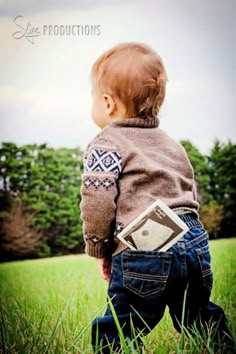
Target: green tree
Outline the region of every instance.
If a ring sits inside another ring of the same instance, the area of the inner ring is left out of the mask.
[[[3,143],[0,152],[0,202],[2,206],[0,210],[1,230],[0,246],[5,236],[3,231],[4,219],[6,223],[6,212],[10,215],[15,200],[21,200],[27,215],[32,215],[31,219],[31,225],[41,236],[39,244],[35,250],[35,254],[41,256],[46,256],[73,252],[77,252],[83,243],[79,204],[80,200],[81,172],[83,168],[82,153],[79,148],[71,149],[53,149],[46,146],[46,144],[40,145],[26,145],[19,147],[11,143]]]
[[[194,172],[198,195],[198,199],[202,205],[210,202],[212,200],[211,195],[209,191],[209,170],[208,161],[207,157],[200,152],[198,148],[193,145],[189,140],[183,140],[179,143],[181,143],[185,149],[187,153],[193,168]]]
[[[221,151],[221,147],[218,142],[212,150],[210,156],[204,155],[188,140],[180,141],[184,147],[193,166],[198,195],[198,200],[200,203],[200,209],[199,211],[201,219],[211,238],[216,238],[222,235],[222,227],[225,221],[226,215],[226,211],[225,198],[219,197],[215,191],[221,184],[218,178],[221,178],[219,173],[215,171],[216,164],[222,167],[222,159],[224,159],[223,155],[218,153]],[[233,159],[230,163],[234,164]],[[233,173],[232,169],[229,173]]]
[[[221,143],[217,140],[216,140],[211,151],[210,155],[208,159],[209,163],[209,176],[210,180],[209,185],[209,191],[213,198],[219,205],[223,205],[224,215],[221,226],[221,236],[227,237],[231,236],[235,236],[236,232],[236,217],[235,219],[236,211],[236,145],[229,141],[226,143]]]

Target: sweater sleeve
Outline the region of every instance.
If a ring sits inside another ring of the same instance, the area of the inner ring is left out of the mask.
[[[111,255],[114,250],[114,239],[113,239],[115,220],[116,208],[116,199],[118,194],[117,181],[121,172],[121,157],[117,149],[107,143],[99,144],[96,143],[89,147],[84,156],[84,172],[82,176],[81,199],[81,204],[80,204],[83,227],[84,238],[86,246],[85,250],[88,255],[98,258],[104,258]]]

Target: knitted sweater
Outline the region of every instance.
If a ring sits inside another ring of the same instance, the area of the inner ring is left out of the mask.
[[[86,253],[91,256],[99,258],[108,257],[118,253],[127,247],[115,236],[158,198],[175,211],[182,210],[188,210],[197,213],[199,207],[194,191],[194,183],[193,170],[183,147],[172,139],[162,130],[158,127],[159,123],[158,118],[128,118],[114,121],[103,129],[87,147],[84,157],[85,170],[82,178],[81,197],[81,215],[83,222],[83,229],[86,246]]]

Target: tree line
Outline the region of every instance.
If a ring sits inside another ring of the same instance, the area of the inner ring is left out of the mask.
[[[6,142],[1,144],[0,153],[0,261],[29,258],[37,258],[83,252],[83,237],[79,206],[80,200],[81,176],[83,172],[83,153],[80,148],[69,149],[65,148],[56,149],[49,147],[45,144],[37,145],[35,144],[20,146],[10,142]],[[211,238],[231,237],[236,235],[236,223],[235,219],[236,211],[236,145],[230,142],[224,143],[215,141],[209,155],[203,155],[189,140],[182,140],[182,144],[186,150],[194,169],[199,201],[201,205],[200,214],[203,222]]]

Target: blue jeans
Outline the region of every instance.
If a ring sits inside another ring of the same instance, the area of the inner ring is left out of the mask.
[[[189,329],[195,324],[200,331],[202,328],[202,324],[211,325],[216,322],[219,336],[223,336],[224,332],[228,332],[224,311],[218,306],[209,301],[213,283],[213,276],[210,264],[210,256],[208,242],[208,235],[197,218],[194,214],[183,214],[179,217],[187,224],[190,230],[185,234],[183,238],[179,241],[166,252],[152,251],[135,251],[127,249],[112,258],[112,273],[107,294],[111,299],[125,337],[132,338],[131,318],[134,327],[145,335],[156,326],[163,316],[167,304],[175,328],[180,332],[182,324]],[[97,341],[104,345],[113,343],[115,348],[119,348],[120,341],[116,325],[114,321],[110,307],[108,306],[105,315],[94,320],[92,327],[92,343],[95,350]],[[104,348],[103,353],[107,353]]]

